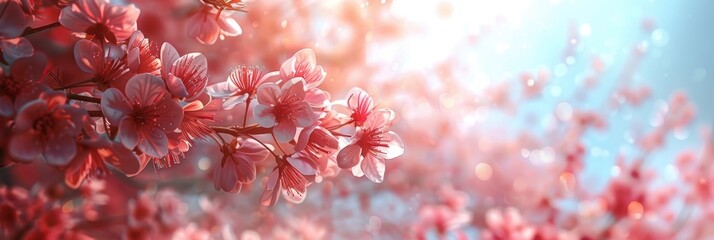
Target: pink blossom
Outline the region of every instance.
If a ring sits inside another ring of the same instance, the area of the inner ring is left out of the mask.
[[[24,101],[20,101],[16,100],[24,93],[28,93],[28,89],[35,87],[43,76],[44,74],[44,68],[47,62],[45,55],[37,54],[31,57],[20,58],[11,65],[9,75],[0,74],[0,116],[10,117],[16,113],[16,109],[21,108]]]
[[[507,239],[520,240],[533,239],[536,233],[536,229],[525,221],[519,211],[515,208],[510,207],[503,210],[493,209],[488,210],[485,217],[488,230],[482,234],[484,239]]]
[[[188,19],[187,30],[188,36],[197,40],[203,44],[214,44],[219,39],[223,39],[227,36],[231,37],[240,35],[242,30],[235,17],[231,12],[219,10],[209,5],[202,5],[204,6]]]
[[[129,80],[126,86],[125,95],[115,88],[108,89],[104,94],[101,103],[101,108],[104,115],[111,124],[119,127],[118,137],[126,148],[131,149],[137,147],[141,151],[152,157],[160,158],[168,154],[168,142],[167,133],[173,132],[179,125],[183,117],[182,107],[170,97],[162,80],[150,74],[138,74]]]
[[[161,69],[161,62],[158,56],[151,49],[152,46],[147,37],[146,39],[141,31],[135,31],[131,36],[127,44],[127,64],[130,70],[134,71],[136,73],[145,73],[158,74]]]
[[[0,49],[2,49],[2,58],[9,63],[13,63],[16,59],[24,57],[31,57],[34,53],[34,49],[30,41],[23,37],[18,37],[20,38],[2,39],[0,41]]]
[[[296,153],[291,156],[286,158],[277,159],[278,164],[269,176],[264,190],[261,196],[261,203],[265,206],[274,206],[277,202],[280,194],[282,191],[284,196],[289,202],[300,203],[306,198],[306,185],[310,182],[305,176],[315,176],[318,172],[318,168],[317,163],[300,153]]]
[[[367,119],[370,115],[375,109],[375,104],[371,96],[363,90],[359,88],[352,88],[348,94],[347,101],[347,105],[348,109],[352,112],[351,116],[350,116],[357,126],[362,126]]]
[[[256,168],[255,163],[265,160],[269,156],[269,151],[263,147],[260,143],[252,139],[237,139],[235,149],[227,149],[221,162],[220,166],[216,167],[213,176],[214,185],[217,190],[236,193],[240,191],[243,184],[250,183],[254,181],[256,177]]]
[[[385,169],[385,160],[396,158],[404,153],[404,147],[402,141],[396,133],[387,130],[394,120],[394,112],[388,109],[381,109],[369,115],[363,126],[357,130],[350,143],[339,152],[337,158],[337,162],[340,167],[344,169],[352,168],[353,172],[356,176],[364,175],[371,180],[378,183],[383,181]]]
[[[160,58],[161,58],[161,68],[162,77],[166,83],[169,91],[174,97],[183,98],[187,101],[192,101],[200,97],[204,90],[208,81],[207,72],[207,61],[205,56],[201,53],[191,53],[180,56],[175,48],[170,43],[164,43],[161,48]]]
[[[258,87],[263,83],[269,81],[276,76],[277,73],[273,73],[265,75],[262,72],[260,68],[253,66],[241,66],[231,70],[230,74],[225,82],[221,82],[207,87],[206,90],[209,95],[216,98],[225,98],[223,105],[223,109],[231,109],[236,105],[250,100],[256,95]]]
[[[100,137],[90,138],[86,137],[78,142],[77,153],[68,166],[65,171],[65,181],[67,185],[73,188],[77,188],[86,178],[96,175],[100,176],[108,173],[107,164],[116,168],[128,176],[132,176],[139,173],[147,165],[140,161],[138,157],[130,150],[123,147],[117,142],[112,142],[104,137]]]
[[[310,126],[312,127],[305,128],[300,132],[295,149],[296,152],[302,152],[311,159],[318,162],[320,167],[320,171],[326,171],[328,159],[338,150],[339,146],[337,138],[332,135],[328,130],[320,126]]]
[[[86,33],[87,39],[95,39],[102,42],[106,41],[116,44],[129,38],[137,29],[137,22],[140,12],[133,4],[126,6],[119,6],[112,4],[107,0],[78,0],[62,10],[59,17],[59,21],[63,26],[72,31],[82,33]]]
[[[104,49],[98,44],[89,40],[81,39],[75,44],[74,51],[74,56],[76,64],[82,71],[93,75],[92,82],[96,82],[97,88],[102,91],[110,87],[122,89],[131,76],[124,51],[117,47],[106,45]]]
[[[305,100],[314,108],[323,108],[328,105],[330,96],[329,93],[325,92],[318,88],[324,81],[326,77],[326,74],[321,65],[317,65],[314,50],[307,48],[300,50],[282,64],[280,68],[280,79],[286,80],[298,77],[304,78],[305,83],[306,93]]]
[[[279,142],[287,142],[293,139],[296,133],[296,127],[308,127],[314,124],[317,120],[310,106],[305,100],[305,81],[301,78],[295,78],[283,84],[281,88],[276,83],[268,83],[261,85],[258,89],[258,95],[257,97],[259,105],[255,106],[254,111],[255,118],[260,126],[265,127],[272,127],[274,135]]]
[[[179,128],[181,131],[181,135],[182,139],[189,141],[193,141],[193,139],[205,139],[213,132],[208,125],[207,122],[212,122],[214,118],[214,114],[205,108],[204,104],[200,100],[196,100],[187,104],[183,106],[184,117]]]
[[[60,166],[65,165],[75,156],[77,151],[75,141],[76,136],[80,132],[87,117],[86,111],[73,105],[65,105],[67,99],[64,93],[60,92],[45,92],[39,98],[26,104],[18,110],[13,129],[14,134],[9,143],[9,148],[11,156],[20,161],[32,161],[42,156],[47,163]]]

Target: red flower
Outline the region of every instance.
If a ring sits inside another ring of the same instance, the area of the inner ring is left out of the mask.
[[[287,142],[293,139],[296,133],[296,127],[309,127],[315,123],[317,119],[310,106],[305,100],[305,95],[304,82],[302,78],[295,78],[285,83],[281,88],[276,83],[267,83],[260,86],[258,90],[258,101],[259,105],[255,106],[254,113],[256,120],[261,127],[273,127],[273,133],[278,141],[283,142]]]
[[[78,149],[76,155],[65,170],[65,182],[72,188],[77,188],[88,177],[95,175],[102,175],[108,172],[106,164],[112,165],[128,176],[138,174],[146,165],[146,163],[142,163],[138,157],[130,150],[123,147],[117,142],[112,142],[104,137],[100,137],[90,138],[88,137],[78,142]]]
[[[191,53],[180,56],[174,47],[168,43],[164,43],[161,48],[160,59],[161,57],[162,76],[165,81],[169,91],[174,97],[183,98],[187,101],[192,101],[198,98],[203,93],[207,83],[207,61],[205,56],[201,53]]]
[[[235,193],[239,192],[242,188],[242,184],[254,182],[256,175],[256,169],[255,162],[259,162],[264,160],[269,156],[269,151],[263,147],[260,143],[252,139],[238,139],[235,148],[226,152],[221,162],[221,165],[215,168],[213,176],[214,185],[217,190]]]
[[[187,30],[188,36],[195,39],[204,44],[214,44],[220,37],[221,41],[226,36],[237,36],[241,34],[242,30],[236,19],[231,12],[224,11],[220,11],[213,7],[206,5],[204,5],[199,11],[189,18],[187,26]]]
[[[74,51],[75,62],[82,71],[93,75],[92,81],[96,83],[99,90],[103,91],[110,87],[122,89],[130,76],[129,68],[126,57],[123,50],[118,47],[106,45],[104,49],[96,43],[88,40],[82,39],[75,44]]]

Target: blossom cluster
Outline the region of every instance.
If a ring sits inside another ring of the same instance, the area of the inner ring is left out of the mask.
[[[212,178],[216,190],[237,193],[246,185],[254,184],[257,177],[256,165],[273,168],[265,183],[261,204],[274,206],[282,194],[287,200],[298,203],[304,200],[308,184],[333,176],[343,169],[378,183],[384,181],[385,161],[404,154],[403,143],[397,134],[389,130],[396,117],[394,110],[378,107],[377,102],[364,90],[355,87],[340,101],[319,87],[326,80],[326,72],[318,63],[313,49],[302,49],[284,61],[277,71],[267,71],[260,66],[243,65],[232,68],[225,81],[212,81],[206,56],[201,52],[181,53],[169,42],[159,44],[150,40],[138,28],[139,9],[132,4],[122,5],[103,0],[80,0],[50,5],[37,1],[3,0],[0,4],[0,37],[3,55],[0,82],[0,166],[11,168],[28,163],[40,161],[62,172],[66,185],[74,189],[81,188],[93,179],[114,172],[132,177],[141,173],[147,165],[163,168],[179,164],[188,152],[204,142],[215,141],[222,156],[214,165]],[[206,1],[199,1],[200,6],[187,27],[188,36],[210,45],[219,38],[240,35],[240,27],[233,18],[236,11],[242,11],[246,4],[239,1]],[[67,49],[74,63],[56,62],[40,49],[36,50],[27,38],[39,32],[58,27],[68,30],[71,48]],[[24,233],[19,220],[37,219],[15,212],[17,201],[27,198],[27,193],[3,187],[3,207],[10,207],[9,220],[0,222],[4,234]],[[218,113],[239,110],[243,120],[218,123],[215,118]],[[63,214],[58,209],[39,214]],[[259,163],[269,159],[275,164]],[[56,16],[56,22],[50,21],[49,16]],[[68,216],[47,216],[62,219]],[[140,220],[130,219],[129,224]]]

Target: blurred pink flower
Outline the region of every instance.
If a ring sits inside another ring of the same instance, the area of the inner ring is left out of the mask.
[[[317,119],[310,106],[305,100],[305,83],[302,78],[295,78],[283,84],[281,88],[276,83],[268,83],[261,85],[258,89],[258,93],[257,97],[259,105],[255,106],[254,113],[256,120],[261,127],[273,127],[273,134],[279,142],[288,142],[295,137],[297,127],[309,127],[315,123]]]
[[[263,147],[260,143],[252,139],[248,139],[244,140],[239,138],[234,149],[227,149],[221,162],[220,166],[216,167],[213,175],[214,187],[219,190],[236,193],[240,191],[243,184],[253,182],[256,177],[256,169],[255,162],[259,162],[264,160],[269,156],[269,151]]]
[[[0,74],[0,116],[10,117],[16,113],[16,109],[22,107],[22,101],[17,101],[17,99],[22,93],[26,93],[28,89],[33,87],[39,83],[44,74],[44,69],[47,63],[46,55],[38,54],[30,57],[21,58],[15,61],[10,67],[9,77],[4,74]]]
[[[187,30],[188,36],[197,40],[203,44],[214,44],[219,38],[222,40],[227,36],[231,37],[240,35],[243,32],[241,28],[232,12],[219,10],[209,5],[202,5],[204,6],[188,19]]]
[[[385,170],[385,160],[396,158],[404,153],[404,148],[401,138],[395,133],[387,130],[394,119],[394,112],[388,109],[381,109],[369,115],[363,126],[357,130],[349,145],[345,147],[338,153],[337,160],[338,165],[343,169],[352,168],[354,176],[360,176],[363,174],[373,181],[379,183],[383,181]]]
[[[500,239],[525,240],[534,238],[536,234],[536,228],[527,223],[517,209],[512,207],[501,210],[495,209],[489,209],[486,213],[485,219],[488,229],[481,235],[485,239],[491,239],[495,240]]]
[[[4,39],[0,39],[0,49],[2,49],[2,59],[9,63],[13,63],[16,59],[24,57],[31,57],[34,53],[34,49],[30,41],[23,37],[18,38]]]
[[[24,10],[22,3],[17,0],[4,0],[0,2],[0,39],[15,38],[21,36],[25,29],[29,24],[33,20]]]
[[[265,75],[262,72],[260,68],[253,66],[239,66],[239,67],[232,69],[229,76],[225,82],[221,82],[207,87],[206,90],[209,95],[216,98],[225,98],[223,105],[223,109],[232,109],[235,105],[251,100],[256,94],[257,90],[260,85],[274,77],[277,73]]]
[[[205,56],[201,53],[191,53],[180,56],[175,48],[169,43],[164,43],[161,48],[160,59],[161,57],[161,73],[170,93],[177,98],[185,98],[186,101],[192,101],[200,97],[204,90],[208,81],[207,72],[207,61]]]
[[[94,39],[103,42],[107,41],[116,44],[129,38],[137,29],[137,20],[141,11],[132,4],[125,6],[119,6],[111,4],[108,0],[78,0],[62,10],[59,17],[59,21],[63,26],[72,31],[86,34],[87,39]]]
[[[131,149],[137,148],[149,156],[159,158],[168,154],[168,139],[166,134],[172,132],[178,127],[183,117],[183,111],[178,102],[172,99],[166,90],[166,86],[161,79],[149,74],[138,74],[130,79],[126,86],[126,96],[117,89],[113,88],[107,90],[104,94],[101,101],[101,108],[104,115],[111,124],[119,127],[118,137],[126,148]]]
[[[307,157],[298,153],[296,153],[289,157],[276,160],[279,165],[275,167],[268,178],[265,189],[261,196],[261,203],[265,206],[273,206],[278,200],[279,195],[282,191],[284,196],[289,202],[300,203],[305,199],[306,193],[306,185],[310,182],[305,176],[315,176],[318,172],[318,167],[316,163]]]
[[[40,98],[27,103],[19,109],[13,128],[14,134],[9,143],[9,149],[11,156],[20,161],[33,161],[41,156],[48,164],[61,166],[66,165],[76,154],[76,147],[75,138],[80,132],[87,117],[86,111],[74,105],[69,105],[65,104],[67,99],[64,93],[55,91],[42,93]]]

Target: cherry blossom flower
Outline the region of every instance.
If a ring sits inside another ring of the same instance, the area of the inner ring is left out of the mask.
[[[94,175],[102,175],[108,173],[107,164],[115,167],[128,176],[138,174],[147,165],[140,161],[138,157],[131,150],[124,148],[119,142],[111,142],[105,137],[97,137],[91,138],[87,137],[78,141],[77,153],[70,163],[65,171],[65,181],[67,185],[73,188],[77,188],[85,179]]]
[[[44,73],[44,68],[48,59],[43,55],[37,54],[31,57],[20,58],[11,65],[9,75],[0,74],[0,116],[10,117],[15,114],[17,108],[21,107],[22,101],[17,101],[17,98],[24,92],[38,84]]]
[[[269,151],[263,147],[260,143],[252,139],[237,139],[235,149],[227,149],[221,162],[221,165],[215,168],[213,175],[214,187],[218,190],[235,193],[239,192],[242,188],[242,184],[250,183],[254,181],[256,177],[256,168],[255,163],[265,160],[269,156]]]
[[[204,5],[197,12],[188,19],[187,30],[188,36],[197,40],[201,43],[210,45],[215,43],[219,39],[223,39],[227,36],[231,37],[240,35],[243,32],[241,28],[232,12],[219,10],[209,5]]]
[[[264,75],[259,67],[252,66],[242,66],[232,69],[226,81],[209,86],[206,89],[209,95],[216,98],[225,98],[223,105],[223,109],[231,109],[236,105],[251,100],[256,95],[258,87],[263,83],[269,81],[277,74],[272,74]]]
[[[352,88],[348,94],[347,101],[347,107],[352,113],[350,117],[354,121],[357,126],[362,126],[367,119],[370,115],[375,109],[375,104],[372,98],[363,90],[359,88]]]
[[[158,56],[151,49],[152,46],[147,37],[146,39],[141,31],[137,31],[132,34],[127,43],[127,64],[130,70],[136,73],[146,73],[157,74],[161,69],[161,62]]]
[[[85,33],[88,39],[94,39],[101,42],[108,42],[116,44],[129,38],[137,29],[137,22],[140,12],[133,4],[126,6],[119,6],[111,4],[108,0],[78,0],[63,9],[60,14],[59,21],[63,26],[72,31],[80,33]]]
[[[317,65],[314,50],[307,48],[300,50],[282,64],[280,68],[280,79],[286,80],[301,76],[305,81],[306,93],[305,100],[314,108],[323,108],[327,106],[329,102],[330,95],[318,88],[324,81],[326,77],[326,74],[321,65]]]
[[[387,130],[394,120],[394,112],[388,109],[381,109],[369,115],[363,126],[357,130],[350,143],[339,152],[337,158],[338,167],[345,169],[352,168],[353,172],[358,176],[363,174],[373,181],[378,183],[383,181],[385,169],[385,160],[396,158],[404,153],[404,147],[402,141],[396,133]]]
[[[125,94],[114,88],[108,89],[104,94],[101,101],[101,108],[104,115],[111,124],[119,127],[118,137],[126,148],[131,149],[137,148],[148,156],[160,158],[168,154],[168,139],[166,134],[172,132],[178,128],[183,116],[182,108],[175,100],[171,99],[162,80],[150,74],[138,74],[130,79],[127,84]]]
[[[14,134],[9,143],[9,148],[11,156],[20,161],[32,161],[42,156],[47,163],[54,165],[62,166],[68,164],[73,157],[75,157],[77,150],[75,142],[75,138],[79,133],[87,117],[86,111],[73,105],[65,105],[67,99],[64,93],[60,92],[46,92],[38,99],[28,103],[18,110],[13,129]]]
[[[180,56],[175,48],[170,43],[164,43],[161,48],[160,59],[161,57],[161,68],[162,77],[166,83],[169,91],[174,97],[183,98],[187,101],[192,101],[200,97],[204,90],[208,81],[207,76],[207,61],[205,56],[201,53],[191,53]]]
[[[536,232],[536,228],[528,224],[517,209],[510,207],[503,210],[493,209],[488,210],[485,217],[488,230],[481,235],[485,239],[512,239],[516,240],[534,239]]]
[[[305,100],[304,82],[302,78],[295,78],[285,83],[281,88],[276,83],[268,83],[261,85],[258,89],[258,94],[257,98],[259,105],[254,107],[254,113],[256,120],[261,127],[273,127],[273,134],[279,142],[287,142],[293,139],[296,133],[297,127],[308,127],[314,124],[317,120],[310,106]]]
[[[124,51],[117,47],[108,46],[104,48],[92,41],[81,39],[75,44],[74,51],[75,62],[82,71],[93,75],[93,79],[87,80],[90,82],[95,82],[99,90],[103,91],[110,87],[122,89],[131,76],[130,71]],[[76,86],[81,83],[70,84]]]
[[[282,191],[284,196],[289,202],[300,203],[306,198],[306,185],[310,182],[305,176],[315,176],[318,172],[318,168],[317,163],[300,153],[296,153],[291,156],[286,158],[281,158],[277,160],[278,164],[269,176],[264,190],[261,196],[261,203],[265,206],[274,206],[277,202],[280,194]]]
[[[193,141],[193,139],[202,139],[206,138],[213,132],[207,124],[208,121],[213,121],[215,115],[207,110],[204,105],[200,100],[196,100],[187,104],[183,106],[184,117],[179,128],[181,131],[182,138],[189,141]]]
[[[303,153],[319,163],[320,169],[322,171],[326,170],[328,158],[334,154],[339,148],[338,140],[326,129],[318,125],[305,128],[300,132],[295,149],[296,152],[305,152]]]

